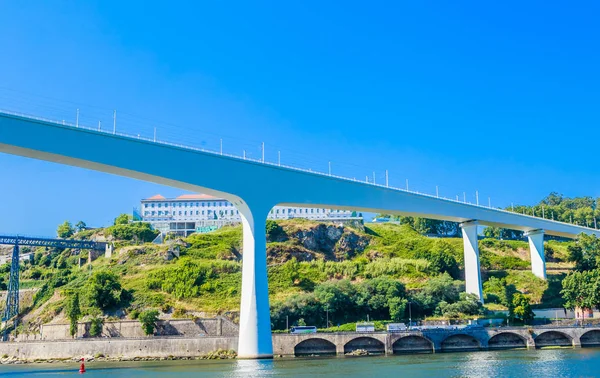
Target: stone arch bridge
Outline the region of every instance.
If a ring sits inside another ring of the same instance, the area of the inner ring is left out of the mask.
[[[486,350],[513,349],[529,349],[551,347],[600,347],[600,327],[552,327],[521,328],[513,327],[492,328],[411,331],[392,333],[381,332],[361,333],[354,332],[336,333],[298,334],[273,334],[274,355],[287,356],[318,355],[341,355],[351,353],[356,350],[365,350],[371,354],[396,354],[429,353]]]

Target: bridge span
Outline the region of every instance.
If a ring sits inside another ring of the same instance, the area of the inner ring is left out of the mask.
[[[540,327],[534,328],[512,327],[503,327],[499,328],[491,328],[444,330],[412,331],[392,333],[381,332],[359,333],[352,332],[338,333],[292,334],[273,334],[274,355],[285,356],[328,355],[343,355],[350,354],[358,350],[366,351],[370,354],[404,354],[491,350],[514,349],[537,349],[551,347],[600,347],[600,328],[558,327]]]
[[[266,245],[266,218],[269,211],[276,205],[328,208],[421,217],[461,223],[464,247],[466,291],[483,299],[477,239],[477,225],[494,226],[524,231],[529,239],[533,274],[546,278],[543,244],[544,234],[573,238],[582,233],[600,235],[600,230],[437,197],[345,178],[282,166],[262,160],[257,161],[110,132],[95,130],[29,117],[0,112],[0,152],[99,171],[175,187],[194,192],[205,193],[227,199],[236,206],[242,216],[243,232],[243,258],[239,356],[246,358],[269,358],[273,355],[267,282]]]

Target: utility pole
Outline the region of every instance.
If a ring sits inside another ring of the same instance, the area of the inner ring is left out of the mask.
[[[265,152],[264,143],[263,141],[261,145],[262,153],[262,163],[266,162],[265,161]]]
[[[463,202],[466,203],[466,192],[463,192]]]
[[[488,207],[491,208],[491,197],[488,197]]]
[[[157,131],[156,127],[154,127],[154,142],[156,142],[156,137]]]
[[[440,198],[439,197],[439,188],[436,184],[436,197]]]
[[[409,328],[411,327],[412,323],[412,316],[411,305],[411,301],[407,302],[409,303]]]
[[[281,155],[279,150],[278,153],[278,166],[281,166]]]
[[[331,163],[329,160],[328,165],[328,173],[330,177],[331,175]]]
[[[243,150],[243,158],[245,161],[246,157],[246,150]]]
[[[113,134],[116,134],[116,110],[114,110],[113,117]]]
[[[542,215],[545,220],[545,214],[544,207],[542,204]]]
[[[286,315],[286,332],[290,331],[289,330],[289,317],[290,316]]]
[[[79,119],[79,107],[76,112],[76,127],[78,127]]]
[[[476,191],[476,205],[479,206],[479,202],[478,191]]]
[[[515,212],[514,211],[514,205],[515,204],[511,203],[511,211]]]
[[[373,174],[373,184],[376,184],[376,176],[374,171]]]
[[[385,179],[386,187],[389,187],[389,179],[388,170],[386,170],[385,173]]]
[[[98,129],[100,132],[101,128],[101,121],[98,121]]]
[[[324,328],[328,328],[329,327],[328,314],[328,304],[326,307],[326,327]]]
[[[220,154],[223,155],[223,140],[221,137],[220,142]]]
[[[459,199],[459,195],[456,195],[456,200],[458,203]]]
[[[409,182],[407,178],[406,181],[406,191],[409,191]]]

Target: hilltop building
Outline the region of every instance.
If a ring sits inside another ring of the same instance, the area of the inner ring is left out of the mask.
[[[236,224],[241,222],[239,211],[227,200],[204,194],[190,194],[168,199],[161,195],[157,195],[141,200],[140,210],[134,210],[134,220],[148,222],[157,230],[164,234],[171,233],[186,236],[194,232],[208,232],[219,228],[225,225]],[[358,219],[363,215],[350,211],[319,208],[275,206],[268,215],[268,219],[280,219],[303,218],[324,221],[340,221]]]

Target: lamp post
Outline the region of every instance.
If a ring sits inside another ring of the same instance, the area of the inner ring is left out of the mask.
[[[412,317],[411,304],[412,302],[410,301],[408,302],[409,306],[409,329],[412,325]]]
[[[326,305],[326,327],[324,328],[328,328],[329,327],[328,314],[328,305]]]

